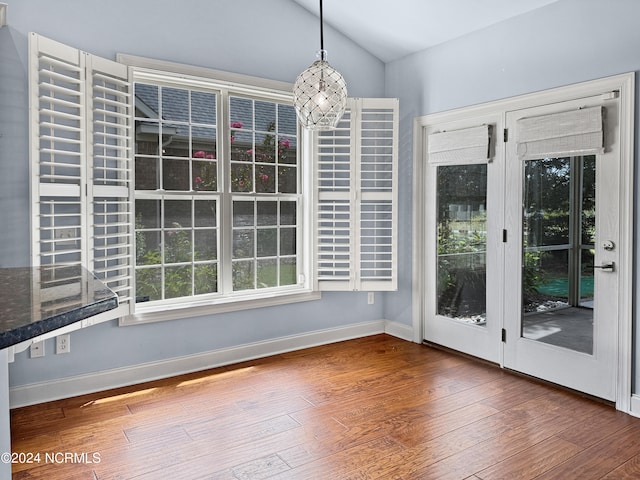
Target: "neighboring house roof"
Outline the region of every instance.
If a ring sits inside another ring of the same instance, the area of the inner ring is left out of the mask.
[[[294,108],[290,105],[278,104],[276,113],[275,103],[234,96],[230,99],[231,107],[231,115],[230,122],[242,122],[244,129],[265,132],[275,131],[276,126],[271,124],[277,119],[277,134],[295,136],[297,129],[297,120]],[[166,122],[178,122],[174,125],[179,135],[188,135],[187,125],[189,121],[188,98],[188,91],[169,87],[162,87],[162,119]],[[158,119],[160,109],[158,87],[154,85],[136,83],[135,90],[135,99],[136,115],[152,119]],[[212,126],[216,125],[215,111],[217,98],[214,94],[202,92],[194,92],[191,97],[191,117],[195,123]],[[256,123],[254,129],[253,122],[254,118]]]

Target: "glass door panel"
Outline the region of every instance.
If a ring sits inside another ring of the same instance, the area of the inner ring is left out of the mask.
[[[437,314],[465,323],[486,326],[486,285],[487,217],[486,213],[487,193],[487,164],[469,165],[439,166],[437,170]]]
[[[593,266],[595,226],[595,157],[585,157],[549,158],[525,162],[523,192],[523,241],[522,284],[523,300],[522,337],[588,354],[593,354],[594,317],[593,312],[594,285],[593,278]]]

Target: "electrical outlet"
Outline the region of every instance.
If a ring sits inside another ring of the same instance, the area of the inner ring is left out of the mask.
[[[374,292],[368,292],[368,304],[370,305],[374,304],[375,301]]]
[[[76,242],[77,233],[75,227],[68,228],[60,228],[55,230],[55,234],[56,244],[59,246],[64,246],[71,247],[75,246]]]
[[[45,355],[45,345],[44,341],[38,341],[40,342],[35,342],[30,345],[30,357],[33,358],[44,357]]]
[[[60,228],[55,231],[55,235],[56,239],[71,239],[75,237],[76,237],[76,227],[69,227],[67,228]]]
[[[56,337],[56,354],[64,354],[70,352],[70,334],[64,334]]]

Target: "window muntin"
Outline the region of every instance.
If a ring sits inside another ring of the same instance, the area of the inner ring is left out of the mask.
[[[221,299],[229,295],[242,297],[262,292],[272,294],[296,292],[305,287],[301,269],[302,195],[298,149],[297,122],[293,106],[279,101],[242,95],[223,89],[209,90],[141,82],[135,84],[136,100],[136,290],[138,302],[190,301],[194,297]],[[225,122],[219,120],[225,111]]]
[[[214,293],[218,291],[218,201],[214,198],[195,196],[172,196],[164,195],[157,198],[150,196],[137,197],[136,202],[136,289],[138,301],[150,301]]]
[[[233,256],[232,260],[233,270],[233,289],[236,291],[295,285],[297,281],[297,202],[289,200],[240,199],[233,202]]]
[[[214,92],[206,92],[155,85],[135,83],[136,113],[136,190],[157,190],[189,192],[193,190],[218,191],[217,110],[218,94]]]
[[[278,193],[298,194],[297,142],[296,128],[297,122],[293,106],[235,96],[230,96],[229,101],[229,110],[231,174],[231,192]]]

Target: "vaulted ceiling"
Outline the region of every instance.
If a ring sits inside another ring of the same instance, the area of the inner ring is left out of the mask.
[[[323,7],[324,22],[342,33],[386,63],[410,54],[487,27],[544,6],[559,0],[324,0]],[[316,15],[319,15],[319,0],[292,0]]]

